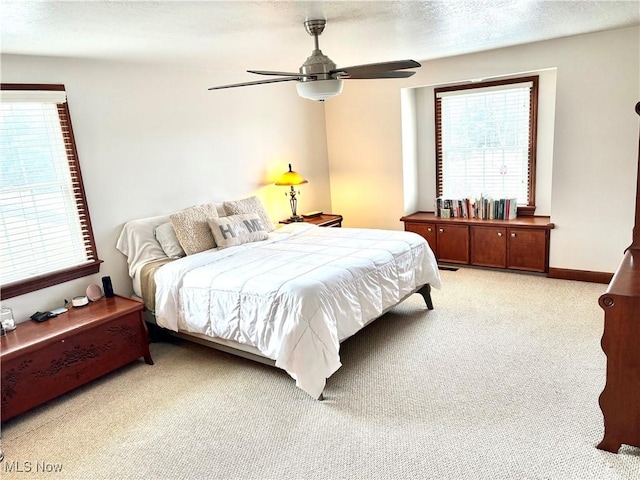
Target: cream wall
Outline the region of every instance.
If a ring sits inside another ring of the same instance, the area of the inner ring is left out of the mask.
[[[240,198],[257,193],[263,200],[275,222],[291,215],[284,188],[271,185],[276,177],[286,171],[288,162],[310,182],[300,187],[299,211],[331,210],[324,112],[321,104],[298,98],[294,83],[211,92],[206,89],[212,85],[232,82],[240,79],[195,70],[162,68],[144,65],[52,58],[3,55],[2,60],[2,82],[25,83],[58,83],[65,84],[99,257],[104,261],[99,274],[2,301],[13,308],[17,321],[25,321],[32,312],[61,306],[63,299],[82,294],[90,283],[101,283],[101,276],[111,275],[116,294],[132,294],[131,282],[126,272],[126,259],[114,248],[123,224],[128,220],[172,212],[194,204]]]
[[[326,102],[327,136],[333,210],[345,216],[344,226],[403,229],[399,217],[412,211],[414,205],[431,211],[435,192],[435,171],[431,169],[429,156],[409,150],[403,158],[403,147],[407,150],[407,131],[403,142],[402,105],[412,105],[402,89],[527,72],[549,70],[555,73],[555,112],[540,121],[554,121],[552,136],[552,158],[544,164],[541,178],[551,178],[551,185],[539,186],[548,204],[541,209],[557,224],[551,235],[550,267],[603,272],[614,272],[625,249],[631,241],[638,155],[638,119],[633,107],[640,98],[640,28],[633,27],[424,62],[416,75],[403,81],[346,81],[343,94]],[[433,178],[419,180],[419,188],[402,174],[404,161],[408,177],[432,170]],[[418,166],[411,165],[411,156],[417,157]]]

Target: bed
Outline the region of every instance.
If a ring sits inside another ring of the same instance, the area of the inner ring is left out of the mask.
[[[269,222],[264,213],[230,214],[226,203],[210,206],[207,215],[214,215],[203,223],[214,232],[248,231],[252,239],[228,244],[217,234],[212,248],[169,256],[170,251],[158,235],[159,229],[175,220],[170,216],[159,216],[126,222],[116,247],[126,256],[135,294],[143,299],[148,311],[147,320],[177,336],[272,365],[284,370],[296,381],[296,385],[314,398],[321,398],[326,380],[341,366],[339,353],[340,343],[414,293],[422,294],[429,309],[433,308],[430,295],[431,287],[440,288],[441,283],[435,256],[424,238],[411,232],[368,229],[324,228],[305,223],[290,224],[277,229],[272,224],[259,231],[259,226]],[[190,232],[189,239],[198,236]]]

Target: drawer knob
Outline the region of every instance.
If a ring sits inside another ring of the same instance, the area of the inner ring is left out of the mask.
[[[439,232],[444,233],[444,229],[442,227],[441,229],[440,227]]]
[[[516,233],[511,233],[511,237],[515,238],[516,237]]]
[[[431,232],[432,230],[432,228],[430,227],[426,229],[428,230],[426,231]]]
[[[499,232],[497,233],[498,237],[502,237],[503,235],[503,233],[501,232]]]

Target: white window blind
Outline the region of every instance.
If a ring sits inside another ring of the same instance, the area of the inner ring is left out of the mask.
[[[438,195],[448,198],[460,198],[486,196],[496,198],[518,198],[518,205],[530,205],[532,201],[532,167],[535,163],[532,130],[535,115],[531,115],[534,107],[532,92],[534,85],[533,81],[516,82],[475,88],[436,90],[436,141],[438,169]]]
[[[99,262],[96,255],[72,134],[64,91],[3,91],[0,106],[0,277],[3,286],[40,277],[55,272]]]

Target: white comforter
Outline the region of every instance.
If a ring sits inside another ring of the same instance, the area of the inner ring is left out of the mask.
[[[440,288],[440,279],[434,255],[426,241],[419,235],[409,232],[364,229],[320,228],[309,225],[286,235],[272,235],[279,238],[188,256],[161,267],[156,273],[156,318],[159,325],[177,331],[197,332],[254,346],[296,380],[296,385],[315,398],[320,396],[327,378],[340,367],[339,342],[355,333],[365,325],[421,285],[428,283],[433,287]]]

